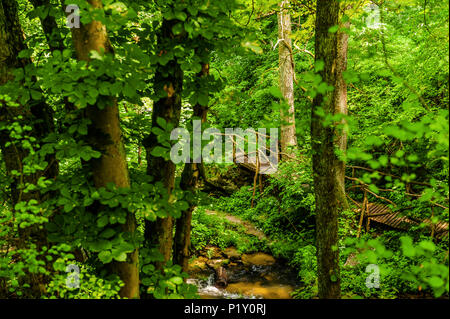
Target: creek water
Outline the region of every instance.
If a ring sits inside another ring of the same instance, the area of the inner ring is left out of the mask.
[[[272,256],[262,253],[258,253],[250,255],[243,255],[242,260],[228,264],[225,268],[227,275],[227,283],[226,287],[220,287],[216,285],[216,275],[214,270],[210,268],[205,269],[202,273],[192,274],[188,282],[197,286],[200,297],[204,299],[236,299],[240,298],[251,299],[291,299],[291,294],[298,286],[298,280],[295,272],[284,263],[274,259]]]
[[[209,246],[204,249],[214,252],[211,257],[204,253],[191,263],[189,272],[191,276],[188,282],[197,286],[200,297],[206,299],[262,298],[267,299],[290,299],[293,291],[299,287],[299,282],[297,277],[297,273],[284,262],[276,259],[272,256],[268,254],[260,252],[249,254],[241,254],[233,247],[229,247],[222,251],[217,247]],[[251,223],[236,216],[211,210],[205,210],[206,214],[221,216],[229,222],[233,224],[244,226],[246,233],[255,236],[261,240],[268,240],[265,234]],[[227,276],[227,284],[224,288],[217,285],[216,274],[215,270],[218,265],[222,265],[226,272]],[[226,259],[229,263],[222,264]]]

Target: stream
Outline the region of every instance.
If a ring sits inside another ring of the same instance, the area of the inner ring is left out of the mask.
[[[231,262],[224,265],[224,259],[218,258],[213,258],[209,259],[203,256],[198,257],[190,266],[190,277],[187,282],[191,284],[195,284],[198,288],[198,293],[202,299],[236,299],[240,298],[251,299],[290,299],[293,291],[298,287],[296,273],[283,262],[277,260],[268,254],[262,253],[245,254],[241,256],[237,255],[233,248],[229,248],[225,252],[226,257],[233,257]],[[215,268],[223,265],[227,278],[227,285],[224,287],[217,285],[216,274]]]

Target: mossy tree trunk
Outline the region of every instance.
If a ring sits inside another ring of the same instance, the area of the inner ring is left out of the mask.
[[[117,187],[125,188],[130,186],[126,157],[119,120],[119,112],[116,98],[110,97],[103,97],[107,99],[104,109],[101,109],[96,106],[88,106],[85,116],[92,121],[89,127],[88,138],[93,147],[102,153],[100,158],[90,160],[88,164],[92,171],[95,188],[105,187],[109,183],[114,183]],[[100,21],[93,21],[90,23],[82,26],[78,29],[72,27],[72,36],[77,58],[80,60],[90,61],[89,54],[92,50],[102,53],[113,53],[105,26]],[[133,252],[128,254],[126,262],[113,262],[112,267],[114,273],[117,273],[125,285],[120,289],[120,296],[128,298],[139,298],[139,280],[138,257],[138,249]],[[136,228],[136,222],[135,217],[132,213],[128,213],[126,222],[123,227],[123,231],[133,234]],[[102,0],[88,0],[89,4],[94,8],[102,8]]]
[[[191,229],[192,213],[195,207],[195,203],[189,203],[189,206],[188,210],[184,211],[181,216],[176,222],[176,228],[174,244],[174,256],[173,258],[175,263],[181,266],[183,271],[187,273],[188,267],[188,262],[190,257],[189,250],[191,242]],[[199,179],[204,175],[202,162],[198,163],[186,163],[182,173],[180,185],[183,190],[188,191],[195,191],[198,185]],[[206,123],[208,108],[199,104],[195,104],[193,111],[193,118],[200,118],[202,123]],[[209,64],[203,64],[202,70],[198,76],[201,77],[205,77],[209,75]]]
[[[178,127],[181,113],[181,97],[183,81],[183,72],[176,58],[164,66],[158,65],[155,75],[154,82],[155,90],[158,94],[164,92],[165,96],[154,102],[152,116],[152,127],[158,127],[157,120],[159,117],[163,119],[168,123],[172,123],[174,127]],[[170,160],[165,160],[164,158],[151,155],[152,150],[159,145],[156,134],[151,133],[143,142],[147,155],[147,173],[154,178],[154,182],[162,182],[169,195],[174,189],[176,165]],[[146,221],[145,228],[145,237],[148,244],[157,246],[164,258],[164,261],[156,263],[156,268],[161,269],[166,262],[171,258],[172,253],[174,220],[170,215],[164,218],[157,218],[155,222]],[[161,50],[161,54],[170,49],[171,45],[171,41],[178,37],[173,34],[172,29],[176,21],[163,20],[161,28],[158,35],[158,45]]]
[[[297,146],[297,142],[295,120],[294,91],[294,58],[292,52],[291,25],[291,20],[289,10],[290,5],[289,0],[283,0],[280,4],[280,10],[278,14],[278,24],[279,68],[279,83],[281,92],[287,105],[287,108],[282,108],[280,112],[280,117],[282,122],[281,127],[281,140],[280,140],[282,155],[282,159],[288,159],[290,154]]]
[[[36,200],[40,203],[50,195],[44,195],[38,190],[26,192],[23,191],[27,184],[32,184],[36,185],[39,178],[54,179],[58,174],[58,164],[53,153],[44,157],[48,164],[43,171],[39,170],[34,173],[25,173],[26,169],[24,160],[29,154],[29,150],[23,147],[21,142],[12,138],[7,130],[0,130],[0,147],[8,176],[11,178],[10,191],[10,198],[12,209],[18,202],[27,202],[31,200]],[[18,58],[19,51],[27,49],[24,40],[24,36],[19,19],[17,2],[13,0],[0,0],[0,86],[14,80],[13,70],[17,68],[24,68],[33,62],[28,58]],[[25,105],[20,104],[16,107],[12,107],[0,100],[0,121],[9,124],[17,122],[21,125],[27,125],[31,127],[31,131],[26,131],[26,135],[35,139],[38,143],[45,137],[54,131],[53,111],[44,100],[29,100]],[[35,244],[38,250],[43,246],[47,245],[47,232],[38,225],[18,229],[19,240],[17,244],[18,248],[26,249],[29,243]],[[28,279],[34,297],[38,297],[43,291],[45,276],[29,274]],[[13,170],[19,172],[20,176],[12,174]],[[33,77],[32,82],[37,81]]]
[[[346,105],[346,87],[341,75],[345,65],[340,51],[344,47],[340,44],[343,39],[337,32],[329,32],[330,28],[339,25],[339,0],[318,0],[316,15],[316,32],[315,53],[316,61],[324,61],[324,67],[319,73],[324,81],[335,89],[324,94],[319,94],[314,98],[312,111],[311,135],[313,155],[313,167],[316,208],[316,226],[319,298],[340,298],[340,277],[338,239],[338,219],[339,213],[348,206],[346,198],[343,177],[343,163],[337,155],[337,149],[342,148],[346,142],[342,134],[334,125],[325,127],[322,119],[316,112],[319,108],[323,108],[326,114],[345,113]]]
[[[29,58],[18,58],[19,51],[27,49],[24,42],[23,33],[18,17],[17,4],[15,0],[2,0],[0,3],[0,86],[14,79],[12,71],[17,68],[23,68],[32,63]],[[14,117],[23,116],[21,123],[25,123],[32,126],[32,130],[29,135],[35,137],[38,141],[54,131],[53,110],[48,106],[44,100],[33,100],[24,105],[17,107],[7,107],[5,104],[0,111],[0,119],[9,122],[14,121]],[[39,192],[34,192],[22,193],[20,184],[24,184],[29,183],[36,184],[37,180],[41,175],[47,178],[54,178],[58,173],[58,163],[53,155],[48,155],[46,159],[49,165],[44,171],[22,176],[22,181],[17,177],[13,177],[13,182],[11,188],[11,197],[13,205],[20,201],[26,201],[33,198],[40,200],[40,196]],[[13,170],[22,171],[22,161],[29,153],[18,144],[12,143],[8,147],[6,144],[10,139],[9,135],[3,130],[0,134],[0,145],[8,173]]]
[[[337,66],[336,77],[337,75],[334,94],[335,114],[340,114],[347,115],[348,113],[347,98],[347,86],[343,75],[347,68],[348,41],[349,37],[348,33],[343,31],[338,31],[338,41]],[[344,198],[343,203],[343,208],[348,208],[345,192],[345,168],[346,166],[344,161],[339,161],[336,174],[336,178],[341,198]],[[347,131],[342,127],[335,132],[336,136],[336,146],[341,153],[345,155],[347,148]],[[347,21],[340,25],[345,29],[349,29],[351,23]],[[344,118],[340,123],[343,127],[346,123],[346,120]]]

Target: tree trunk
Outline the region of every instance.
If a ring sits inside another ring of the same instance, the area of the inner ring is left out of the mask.
[[[10,136],[8,131],[0,130],[0,146],[7,173],[12,179],[10,186],[10,197],[12,208],[19,202],[27,202],[32,199],[42,202],[48,195],[43,196],[39,191],[22,192],[27,183],[37,185],[37,180],[42,176],[48,179],[54,179],[58,174],[58,164],[53,154],[47,155],[45,159],[49,164],[44,170],[33,173],[25,174],[23,161],[29,154],[28,150],[23,148],[21,143],[17,143]],[[19,21],[17,4],[15,0],[0,0],[0,86],[6,84],[14,79],[12,72],[15,68],[23,68],[32,62],[27,58],[18,59],[19,52],[27,48],[24,42],[23,32]],[[25,105],[21,105],[17,107],[10,107],[6,104],[0,107],[0,120],[9,123],[17,121],[31,126],[32,130],[26,134],[35,138],[38,143],[49,134],[54,131],[53,110],[42,100],[29,102]],[[40,251],[41,247],[47,245],[47,234],[45,229],[39,229],[39,225],[34,225],[26,228],[18,228],[19,237],[18,248],[27,249],[29,243],[36,244],[36,249]],[[46,279],[42,276],[36,276],[32,274],[28,274],[32,291],[35,297],[39,297],[43,290],[43,285]],[[12,176],[11,171],[21,172],[21,176]],[[18,121],[17,116],[23,116]],[[32,77],[32,81],[37,80]]]
[[[191,228],[192,214],[194,207],[194,203],[190,203],[190,208],[186,211],[182,212],[182,216],[176,221],[176,228],[174,244],[174,262],[182,267],[183,272],[187,272],[188,268],[188,263],[190,255],[189,253],[189,249],[191,241]],[[203,163],[186,163],[181,177],[181,181],[180,185],[183,190],[188,191],[194,191],[198,184],[199,179],[203,176],[202,169],[203,171]],[[208,108],[200,105],[199,103],[194,106],[193,118],[200,118],[202,123],[206,123]],[[209,64],[203,64],[201,73],[197,76],[201,77],[209,76]]]
[[[346,88],[342,78],[342,73],[345,63],[339,59],[343,57],[339,52],[341,47],[338,33],[330,33],[328,29],[339,24],[339,0],[318,0],[316,15],[316,34],[315,51],[316,61],[324,61],[324,69],[319,72],[323,81],[334,87],[334,91],[323,94],[318,94],[313,101],[311,129],[311,135],[313,155],[313,166],[316,207],[316,222],[317,244],[319,298],[340,298],[340,278],[338,240],[338,216],[340,211],[348,207],[346,200],[343,177],[343,164],[336,154],[335,149],[345,145],[345,138],[332,126],[324,127],[320,116],[315,113],[321,106],[327,114],[335,114],[346,109]]]
[[[100,158],[90,160],[89,164],[93,173],[94,184],[96,188],[104,187],[111,182],[117,186],[122,188],[130,186],[126,157],[123,142],[119,119],[119,112],[116,98],[110,97],[104,108],[100,109],[96,106],[91,106],[87,108],[86,115],[92,122],[89,128],[89,140],[96,149],[100,150],[102,154]],[[78,59],[89,61],[89,51],[94,50],[99,52],[103,49],[105,53],[113,53],[107,34],[106,28],[100,21],[93,21],[90,23],[82,26],[78,29],[72,27],[72,34],[74,45]],[[126,262],[113,262],[112,267],[113,271],[118,274],[125,285],[121,289],[119,296],[129,298],[139,298],[139,280],[138,257],[138,249],[133,252],[128,254]],[[134,214],[128,213],[126,223],[123,227],[125,232],[134,233],[136,228],[136,222]],[[89,4],[96,8],[102,8],[102,0],[88,0]]]
[[[26,48],[23,36],[23,32],[19,21],[17,4],[15,0],[2,0],[0,3],[0,85],[4,85],[9,81],[14,79],[12,72],[15,68],[23,68],[31,62],[29,59],[18,59],[18,53]],[[7,131],[2,130],[0,133],[0,145],[8,176],[14,170],[22,172],[23,160],[28,152],[20,147],[20,143],[13,143]],[[22,174],[21,178],[15,176],[11,176],[12,182],[10,186],[11,190],[11,203],[13,208],[19,201],[26,200],[23,196],[32,197],[39,196],[35,192],[26,194],[21,191],[24,183],[32,183],[35,176]],[[25,123],[33,123],[33,116],[29,105],[22,105],[19,107],[8,107],[5,104],[0,110],[0,120],[9,123],[13,122],[17,116],[22,116]],[[5,146],[8,142],[12,142],[9,146]]]
[[[155,85],[155,91],[165,91],[167,96],[160,99],[154,102],[152,116],[152,127],[158,127],[157,118],[161,117],[168,123],[172,123],[174,127],[178,127],[181,113],[181,96],[183,80],[183,72],[178,62],[174,59],[164,66],[158,65],[156,72],[154,81]],[[169,216],[164,218],[157,218],[155,222],[146,221],[145,230],[145,237],[148,244],[157,246],[164,258],[164,262],[157,262],[155,265],[157,269],[162,269],[163,265],[170,259],[172,253],[173,237],[173,230],[174,222],[173,217]],[[147,161],[148,165],[147,170],[148,175],[153,176],[155,182],[162,181],[169,195],[174,187],[176,165],[170,160],[165,160],[160,157],[156,157],[151,155],[152,150],[159,145],[156,134],[151,133],[143,142],[147,155]],[[166,41],[176,37],[172,32],[172,28],[176,21],[171,21],[163,20],[160,32],[158,36],[158,43],[161,48],[161,54],[164,54]]]
[[[16,68],[23,68],[32,62],[27,58],[18,59],[18,55],[21,50],[28,49],[24,43],[23,32],[19,21],[16,1],[12,0],[2,0],[0,3],[0,85],[5,85],[8,81],[13,80],[12,71]],[[52,109],[42,100],[28,105],[23,105],[19,107],[0,109],[0,119],[12,122],[14,117],[23,116],[22,122],[32,125],[33,129],[29,134],[39,140],[54,131],[53,113]],[[5,132],[0,132],[0,144],[8,173],[13,170],[22,171],[22,161],[27,156],[28,152],[19,145],[11,145],[7,147],[5,145],[10,139],[9,135]],[[42,172],[37,172],[36,174],[24,175],[21,183],[16,177],[13,177],[13,182],[11,188],[11,196],[13,206],[21,200],[25,201],[31,199],[40,199],[40,194],[36,192],[22,193],[19,184],[30,183],[36,184],[37,180]],[[49,178],[54,178],[58,173],[58,164],[53,155],[49,155],[46,158],[50,166],[45,169],[44,177]]]
[[[287,104],[287,109],[282,108],[280,112],[281,122],[281,144],[282,158],[287,159],[286,154],[290,154],[297,146],[297,142],[295,122],[294,91],[294,60],[292,52],[291,27],[291,22],[289,10],[289,0],[283,0],[280,4],[280,11],[278,14],[279,62],[279,77],[280,89],[285,101]]]
[[[335,114],[341,114],[348,115],[347,98],[347,85],[344,79],[343,74],[347,69],[348,38],[349,38],[348,33],[340,31],[338,34],[338,46],[337,67],[336,74],[337,78],[333,98],[334,96],[335,111],[334,109]],[[343,202],[343,208],[348,208],[345,192],[345,161],[338,161],[336,176],[336,181],[338,184],[338,189],[340,193],[339,197],[344,199]],[[336,146],[342,153],[344,155],[347,149],[347,131],[343,130],[338,130],[335,132],[336,136]],[[345,22],[342,26],[347,29],[350,27],[350,22]],[[346,120],[342,119],[341,124],[346,124]]]

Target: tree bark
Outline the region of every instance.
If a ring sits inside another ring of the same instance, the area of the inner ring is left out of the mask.
[[[176,228],[174,244],[174,256],[173,258],[175,263],[181,266],[184,272],[188,272],[189,250],[191,242],[191,228],[192,214],[194,207],[194,203],[189,203],[190,207],[182,213],[181,217],[176,222]],[[204,175],[203,170],[203,162],[198,163],[186,163],[182,173],[180,185],[183,190],[188,191],[194,191],[198,185],[199,180]],[[201,104],[195,104],[193,112],[193,118],[200,118],[202,123],[206,123],[208,108],[200,105]],[[203,64],[202,70],[198,76],[201,77],[205,77],[209,75],[209,64]]]
[[[0,3],[0,85],[3,85],[14,78],[12,72],[15,68],[23,68],[27,65],[32,63],[29,58],[18,58],[19,52],[27,48],[24,42],[23,33],[18,17],[17,4],[15,0],[2,0]],[[49,106],[42,100],[12,108],[5,107],[0,110],[0,120],[14,121],[14,117],[23,116],[22,122],[32,125],[33,129],[29,134],[39,140],[54,131],[53,112]],[[0,145],[8,173],[13,170],[22,171],[22,161],[29,153],[19,145],[11,145],[7,147],[5,145],[10,139],[9,135],[5,132],[0,132]],[[31,183],[35,184],[42,172],[38,172],[35,174],[23,175],[21,183],[17,177],[13,177],[13,182],[11,186],[11,197],[13,206],[20,201],[26,201],[33,198],[40,200],[40,194],[36,192],[22,193],[20,184]],[[58,173],[58,164],[53,155],[45,157],[49,164],[49,167],[45,169],[43,176],[49,178],[54,178]]]
[[[93,147],[101,151],[102,155],[99,159],[93,159],[88,162],[93,173],[94,184],[96,188],[105,187],[109,183],[113,183],[118,187],[125,188],[130,186],[126,157],[119,120],[119,112],[116,98],[109,97],[107,105],[103,109],[99,109],[96,105],[86,108],[86,117],[90,119],[92,123],[89,128],[89,139]],[[103,49],[105,53],[114,53],[109,41],[106,28],[100,21],[93,21],[90,23],[82,26],[78,29],[72,27],[72,36],[75,49],[78,59],[89,61],[89,52],[94,50],[100,53]],[[120,296],[127,298],[139,298],[139,280],[138,257],[138,249],[133,252],[128,254],[126,262],[113,262],[112,265],[113,272],[117,273],[125,285],[120,289]],[[134,214],[128,213],[126,222],[123,228],[124,231],[133,234],[136,228],[136,222]],[[102,0],[88,0],[89,4],[95,8],[102,8]]]
[[[12,179],[10,186],[10,197],[12,210],[18,202],[27,202],[32,199],[40,202],[46,199],[48,195],[42,195],[40,191],[22,192],[27,183],[36,185],[38,180],[41,176],[53,180],[58,174],[58,163],[52,153],[45,157],[48,165],[44,170],[26,174],[24,172],[24,159],[29,155],[29,151],[23,148],[21,143],[17,143],[10,136],[9,132],[2,130],[0,134],[0,146],[7,173]],[[24,42],[23,32],[19,21],[17,4],[15,0],[0,0],[0,87],[15,79],[11,71],[17,68],[23,68],[33,62],[28,58],[18,58],[19,52],[27,48]],[[20,105],[16,107],[10,107],[6,104],[0,107],[0,120],[9,123],[17,121],[31,126],[32,130],[26,134],[39,141],[54,131],[53,112],[44,100],[29,101],[26,105]],[[26,249],[29,243],[35,243],[38,251],[42,246],[47,245],[47,234],[45,230],[38,227],[41,225],[35,225],[25,228],[19,228],[18,232],[19,236],[18,248]],[[31,288],[35,297],[39,297],[42,292],[46,278],[28,273],[26,281],[30,280]],[[22,174],[18,177],[11,174],[14,170]],[[37,81],[33,77],[32,82]],[[22,117],[19,121],[18,116]]]
[[[178,127],[181,113],[181,96],[183,81],[183,72],[178,62],[174,59],[164,66],[158,65],[154,79],[155,87],[155,91],[165,90],[167,96],[160,99],[154,102],[152,116],[152,127],[158,127],[157,118],[161,117],[168,123],[172,123],[174,127]],[[158,246],[160,253],[164,256],[164,261],[155,263],[156,269],[162,269],[163,265],[171,258],[172,252],[174,219],[170,216],[163,218],[157,218],[155,222],[146,221],[145,228],[145,237],[148,244]],[[147,155],[147,174],[154,177],[154,182],[162,181],[169,195],[174,188],[175,174],[176,165],[170,160],[165,160],[160,157],[156,157],[151,155],[152,150],[159,145],[156,134],[151,133],[143,142]],[[158,35],[158,44],[161,49],[161,55],[166,49],[167,42],[177,37],[172,33],[172,28],[176,21],[163,20],[160,32]]]
[[[285,154],[289,155],[297,146],[297,142],[295,122],[294,91],[294,60],[292,52],[291,27],[291,22],[289,10],[290,5],[289,0],[283,0],[280,4],[280,11],[278,15],[279,67],[279,79],[280,89],[285,101],[287,104],[287,111],[283,107],[280,112],[281,122],[281,144],[282,158],[286,159],[290,158]]]
[[[322,119],[316,112],[321,106],[326,114],[335,114],[346,110],[346,88],[342,78],[342,73],[346,64],[342,60],[342,48],[347,47],[340,44],[346,37],[340,38],[339,34],[329,32],[330,28],[339,24],[339,0],[318,0],[316,15],[316,34],[315,51],[316,61],[324,61],[324,68],[319,73],[324,81],[335,89],[324,94],[319,94],[314,98],[312,110],[311,133],[313,156],[313,167],[316,208],[316,228],[319,298],[340,298],[340,277],[338,239],[338,218],[339,212],[348,207],[345,195],[343,176],[343,164],[336,154],[336,148],[343,148],[346,138],[333,126],[323,126]]]
[[[344,79],[343,74],[347,69],[348,40],[349,36],[347,32],[338,31],[338,51],[336,76],[337,76],[333,98],[334,98],[335,110],[334,109],[335,114],[340,114],[347,115],[348,113],[347,98],[347,85]],[[347,210],[348,205],[345,193],[345,162],[340,160],[337,165],[336,182],[338,185],[338,190],[340,193],[339,197],[343,199],[343,208]],[[340,129],[335,132],[336,136],[336,147],[345,155],[347,148],[347,130]],[[342,26],[347,29],[350,27],[350,22],[345,22]],[[344,118],[341,122],[342,126],[346,124],[346,121]]]

